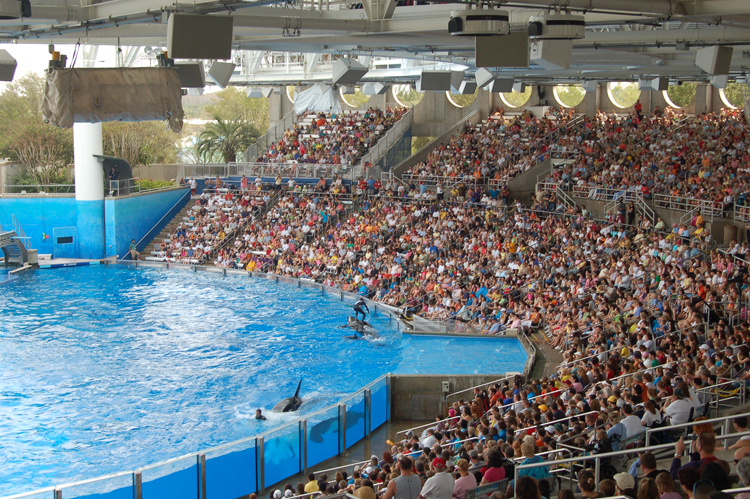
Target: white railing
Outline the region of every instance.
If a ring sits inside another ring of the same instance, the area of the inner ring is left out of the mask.
[[[378,140],[361,159],[358,164],[362,165],[366,163],[374,164],[378,162],[388,151],[403,135],[413,123],[413,108],[410,108],[407,112],[402,115],[401,119],[396,122],[393,127],[386,131],[385,135]]]
[[[260,155],[262,151],[267,151],[271,145],[284,136],[285,132],[293,126],[297,120],[297,116],[293,111],[289,111],[281,120],[276,123],[262,136],[257,139],[255,143],[248,148],[245,154],[245,159],[250,162],[255,161]]]
[[[14,185],[6,184],[4,185],[0,185],[0,196],[13,196],[24,195],[45,194],[75,194],[75,184],[44,184],[22,185]]]
[[[654,194],[653,199],[654,205],[659,208],[688,212],[699,210],[702,215],[710,221],[712,221],[716,218],[722,218],[724,210],[722,202],[692,198],[681,196],[675,196],[660,194]]]

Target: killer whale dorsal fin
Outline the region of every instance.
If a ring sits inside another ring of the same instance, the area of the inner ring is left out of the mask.
[[[294,393],[294,398],[299,398],[299,394],[301,387],[302,379],[301,379],[296,390],[295,395]]]

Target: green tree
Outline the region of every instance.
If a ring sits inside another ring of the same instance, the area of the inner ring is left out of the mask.
[[[414,137],[413,135],[411,146],[412,155],[414,154],[435,139],[434,137]]]
[[[574,108],[582,102],[585,96],[585,90],[579,85],[558,85],[555,89],[557,97],[562,104],[562,105],[570,108]]]
[[[36,179],[39,184],[48,184],[64,182],[66,176],[65,167],[73,160],[72,130],[58,128],[39,122],[21,125],[12,135],[8,148],[11,157],[21,162],[26,168],[28,173]]]
[[[178,152],[177,143],[183,136],[172,132],[161,122],[153,121],[144,121],[142,122],[109,122],[103,124],[103,149],[105,154],[123,158],[133,167],[155,163],[171,163],[176,161]]]
[[[526,104],[530,98],[532,90],[532,86],[528,85],[524,92],[520,93],[515,91],[502,93],[502,95],[506,102],[512,107],[520,107]]]
[[[473,94],[461,95],[454,95],[449,92],[450,100],[458,107],[463,108],[468,106],[472,104],[475,100],[478,94],[478,87]]]
[[[349,106],[356,108],[360,107],[369,102],[372,96],[363,94],[360,88],[356,88],[354,94],[342,94],[345,101]]]
[[[613,82],[609,84],[610,86],[610,92],[615,104],[623,108],[625,108],[633,106],[639,98],[641,92],[638,87],[638,84],[633,82]]]
[[[744,108],[745,104],[744,92],[747,91],[747,85],[735,82],[730,82],[724,90],[724,93],[727,99],[731,104],[737,108]]]
[[[8,84],[0,95],[0,153],[4,156],[14,157],[11,148],[11,143],[17,145],[17,136],[27,125],[42,124],[41,105],[45,81],[41,76],[30,72]]]
[[[266,131],[269,126],[269,114],[268,99],[264,98],[248,98],[244,89],[237,87],[228,87],[216,93],[215,101],[205,107],[210,116],[220,119],[223,121],[240,122],[251,125],[258,130]]]
[[[396,97],[398,101],[404,105],[409,107],[413,107],[421,101],[424,96],[424,92],[419,92],[410,85],[398,85],[394,87]]]
[[[225,163],[236,162],[238,154],[246,150],[260,135],[259,131],[251,124],[238,119],[232,120],[224,120],[217,115],[214,122],[207,124],[205,130],[200,134],[197,149],[198,155],[205,160],[214,157],[217,153]]]
[[[697,83],[684,83],[680,85],[670,85],[667,91],[668,96],[672,103],[679,108],[683,108],[691,104],[695,99],[697,88]]]

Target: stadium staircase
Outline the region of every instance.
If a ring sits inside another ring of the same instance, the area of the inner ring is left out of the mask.
[[[157,242],[169,241],[169,235],[172,230],[177,227],[178,224],[188,220],[187,217],[188,210],[195,204],[192,202],[188,202],[167,224],[147,245],[144,250],[140,253],[139,260],[143,261],[148,257],[153,256],[152,254],[154,246]]]

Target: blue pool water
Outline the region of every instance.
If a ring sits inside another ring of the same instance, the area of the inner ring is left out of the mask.
[[[269,411],[278,400],[292,395],[301,378],[304,403],[299,414],[310,413],[338,401],[385,373],[412,374],[465,374],[522,371],[527,355],[516,339],[455,338],[404,336],[380,314],[372,320],[384,337],[378,342],[343,340],[348,331],[339,328],[351,311],[351,304],[323,295],[318,291],[256,278],[176,271],[101,266],[38,271],[2,288],[0,315],[0,487],[3,495],[135,468],[263,432],[297,418],[298,414],[267,413],[269,421],[262,423],[253,419],[256,407]]]

